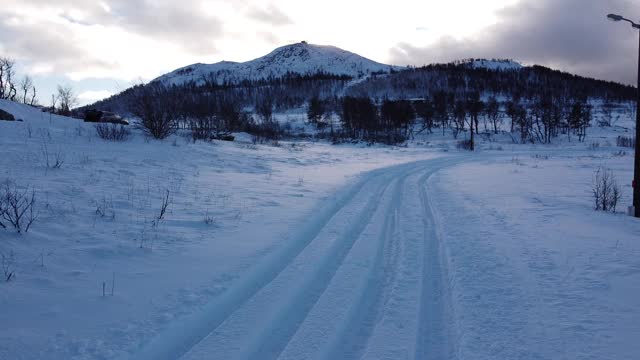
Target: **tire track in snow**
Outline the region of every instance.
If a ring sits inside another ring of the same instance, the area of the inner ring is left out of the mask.
[[[346,318],[342,320],[331,338],[319,355],[317,359],[356,359],[361,351],[365,344],[375,323],[377,313],[375,311],[383,298],[382,294],[389,279],[382,280],[390,273],[385,271],[385,250],[395,235],[398,218],[398,212],[401,206],[402,192],[408,174],[401,174],[394,187],[392,199],[387,209],[388,214],[385,218],[383,230],[378,238],[378,242],[375,257],[366,276],[362,281],[355,300],[351,305]]]
[[[170,324],[168,328],[164,330],[154,337],[137,352],[124,358],[131,359],[149,360],[178,359],[214,330],[237,309],[261,289],[272,281],[308,246],[339,211],[350,203],[356,195],[362,191],[368,183],[372,182],[385,175],[389,168],[385,168],[369,172],[353,185],[338,193],[337,200],[329,203],[316,212],[317,215],[304,225],[282,250],[278,251],[260,262],[226,291],[214,299],[200,310],[193,313]],[[395,167],[407,166],[403,164]]]
[[[314,269],[310,275],[305,276],[302,283],[298,285],[291,295],[287,297],[283,303],[278,305],[277,309],[263,327],[259,329],[249,342],[249,344],[238,358],[243,359],[259,359],[264,360],[277,359],[315,304],[329,285],[335,274],[372,218],[379,206],[379,201],[395,177],[387,175],[385,179],[379,187],[369,198],[364,210],[356,217],[348,230],[340,235],[332,248],[322,259],[319,266]]]
[[[451,159],[444,161],[431,161],[417,171],[405,175],[395,207],[395,216],[390,224],[393,233],[386,238],[387,246],[383,250],[383,262],[393,267],[381,266],[377,268],[374,283],[367,283],[365,295],[352,304],[353,314],[334,335],[329,345],[321,355],[319,359],[355,359],[359,358],[392,359],[400,358],[431,359],[445,359],[445,352],[439,349],[445,347],[431,339],[446,340],[445,336],[436,335],[424,329],[436,330],[441,327],[441,323],[435,315],[427,314],[424,308],[435,309],[431,303],[440,299],[439,262],[432,261],[432,257],[438,258],[437,249],[427,243],[436,241],[431,232],[432,217],[425,202],[424,184],[429,177],[443,167],[452,163]],[[396,247],[396,251],[390,254],[385,251]],[[436,316],[445,316],[437,312]]]
[[[424,246],[422,266],[421,305],[418,317],[419,325],[415,347],[414,359],[454,359],[454,353],[451,338],[450,328],[448,325],[449,319],[447,308],[451,303],[446,284],[446,269],[443,269],[444,264],[439,235],[436,229],[432,206],[427,193],[427,181],[432,174],[426,174],[419,180],[419,193],[423,215],[424,237]]]
[[[368,307],[369,301],[378,301],[377,290],[381,285],[381,279],[384,274],[384,247],[393,234],[404,176],[395,175],[392,186],[380,200],[381,204],[365,229],[335,274],[329,285],[314,306],[280,355],[280,360],[293,360],[326,357],[341,359],[349,359],[354,357],[333,349],[341,336],[362,336],[366,338],[366,334],[351,333],[349,324],[360,323],[363,313],[360,309]]]

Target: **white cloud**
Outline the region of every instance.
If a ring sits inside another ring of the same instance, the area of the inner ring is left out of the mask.
[[[113,95],[112,91],[106,90],[88,90],[90,91],[85,91],[79,94],[78,95],[78,99],[81,100],[87,100],[89,101],[102,99]]]
[[[270,1],[252,0],[227,1],[223,0],[183,0],[179,2],[160,0],[152,2],[141,0],[104,0],[93,2],[77,0],[3,0],[7,2],[0,10],[0,28],[11,28],[12,32],[0,37],[0,47],[41,72],[63,73],[75,80],[97,77],[104,77],[128,80],[140,77],[150,79],[175,68],[195,62],[213,62],[223,60],[248,60],[262,55],[274,48],[274,41],[293,42],[304,40],[314,43],[336,45],[382,62],[388,61],[388,50],[401,40],[419,46],[434,41],[443,34],[463,36],[493,22],[495,10],[516,0],[489,0],[480,2],[472,0],[425,1],[397,0],[391,5],[385,0],[359,1],[327,0],[320,2],[289,0]],[[415,31],[419,27],[428,27],[429,31]]]

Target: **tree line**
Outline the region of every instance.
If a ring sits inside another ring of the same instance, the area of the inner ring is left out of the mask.
[[[441,131],[443,136],[449,131],[456,140],[463,133],[468,137],[464,146],[472,150],[475,145],[475,136],[482,133],[490,133],[497,134],[502,131],[509,132],[515,142],[528,143],[549,143],[558,136],[565,135],[570,139],[573,135],[580,141],[584,141],[593,116],[592,106],[586,98],[569,98],[554,96],[548,92],[543,93],[531,101],[526,101],[515,96],[503,101],[498,100],[495,96],[483,97],[479,92],[459,93],[443,91],[438,91],[429,96],[410,100],[402,99],[398,100],[384,99],[377,101],[369,97],[346,96],[341,98],[323,100],[316,96],[309,100],[307,110],[307,119],[321,129],[330,126],[330,132],[333,138],[358,139],[374,142],[399,143],[411,137],[415,133]],[[339,129],[334,129],[334,123],[328,120],[334,112],[339,115],[340,123]]]
[[[348,96],[323,98],[316,94],[306,101],[307,119],[320,130],[328,128],[333,139],[355,139],[392,144],[401,143],[417,133],[441,131],[443,136],[449,131],[456,140],[463,133],[467,139],[466,147],[473,149],[476,135],[482,132],[496,134],[503,130],[509,132],[516,141],[524,143],[549,143],[558,136],[565,135],[570,139],[574,135],[580,142],[584,140],[593,116],[588,98],[559,96],[549,92],[544,92],[529,100],[514,96],[501,100],[492,95],[488,97],[476,91],[462,93],[440,90],[422,98],[410,99],[375,99],[368,97]],[[179,129],[187,129],[192,131],[194,139],[214,139],[223,137],[234,131],[244,131],[261,134],[267,138],[279,136],[279,126],[273,117],[276,107],[274,99],[263,95],[248,108],[234,96],[223,97],[218,93],[189,91],[173,86],[165,86],[158,82],[132,87],[127,110],[141,119],[143,126],[152,137],[164,138]],[[340,118],[337,125],[332,121],[334,113]]]
[[[583,142],[593,115],[591,99],[604,99],[603,110],[616,102],[634,100],[635,88],[615,83],[585,78],[537,66],[511,70],[500,70],[470,67],[464,63],[436,65],[377,75],[353,85],[348,77],[325,74],[307,75],[292,74],[276,79],[247,80],[236,82],[221,80],[212,75],[180,85],[165,85],[159,81],[134,87],[92,106],[100,109],[136,115],[145,121],[161,125],[159,131],[153,130],[152,136],[163,137],[180,128],[189,128],[199,138],[217,138],[229,132],[246,130],[275,135],[281,130],[273,119],[273,113],[306,106],[308,120],[322,130],[328,128],[332,137],[396,143],[401,142],[419,132],[449,131],[456,139],[463,133],[467,147],[473,148],[475,136],[481,133],[497,133],[505,129],[516,142],[547,143],[560,136],[574,137]],[[334,125],[333,114],[340,119]]]
[[[613,82],[583,77],[537,65],[515,69],[492,69],[480,67],[472,67],[462,61],[446,64],[435,64],[393,73],[387,76],[376,76],[348,88],[348,95],[364,97],[381,98],[414,98],[432,94],[439,91],[446,91],[460,94],[475,92],[501,97],[517,97],[527,101],[534,100],[541,92],[548,92],[554,96],[600,98],[616,102],[635,100],[636,91],[634,87]]]

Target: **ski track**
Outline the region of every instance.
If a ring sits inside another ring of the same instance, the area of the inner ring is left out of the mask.
[[[325,203],[294,235],[287,238],[281,249],[266,257],[246,273],[224,293],[215,298],[200,310],[171,324],[129,358],[135,359],[312,359],[452,359],[451,329],[447,325],[448,304],[441,250],[426,189],[427,179],[440,168],[458,163],[457,159],[447,157],[394,166],[369,172]]]

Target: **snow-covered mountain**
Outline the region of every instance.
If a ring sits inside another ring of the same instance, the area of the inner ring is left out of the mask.
[[[364,77],[372,73],[388,72],[392,69],[399,70],[403,67],[382,64],[333,46],[314,45],[303,42],[283,46],[262,57],[243,63],[224,61],[213,64],[206,64],[198,63],[181,68],[161,76],[153,81],[160,81],[166,84],[182,84],[193,81],[197,83],[202,83],[204,79],[211,80],[215,79],[218,83],[229,82],[236,82],[244,80],[256,80],[281,77],[289,73],[294,73],[304,75],[313,75],[321,72],[329,74],[350,76],[356,78]]]

